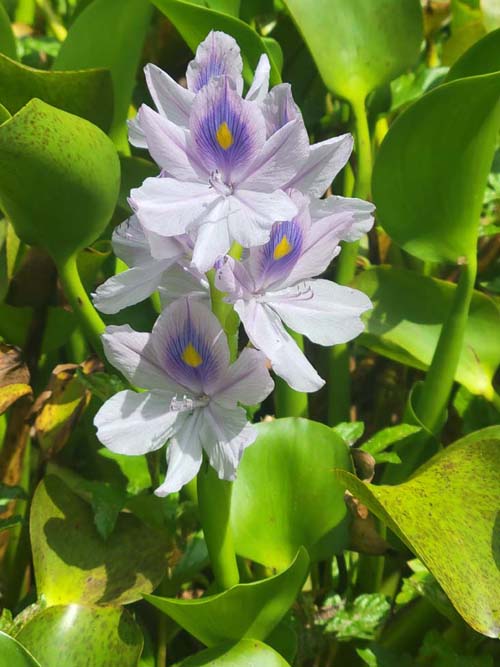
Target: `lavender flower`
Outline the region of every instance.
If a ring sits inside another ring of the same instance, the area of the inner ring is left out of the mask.
[[[291,195],[300,210],[294,219],[274,224],[269,242],[261,247],[251,249],[247,258],[240,263],[229,257],[218,262],[216,281],[217,288],[227,293],[226,299],[233,304],[253,345],[269,358],[276,373],[285,379],[290,386],[299,391],[316,391],[324,382],[299,348],[284,326],[305,335],[314,342],[323,345],[331,345],[348,341],[358,335],[363,329],[361,314],[371,307],[371,302],[362,292],[322,279],[310,279],[324,272],[333,258],[340,252],[339,240],[353,240],[373,224],[372,205],[356,200],[349,206],[349,200],[330,198],[316,210],[317,218],[312,222],[307,197],[294,190]]]
[[[243,88],[243,80],[242,73],[243,65],[239,47],[234,38],[222,32],[212,30],[203,42],[198,46],[195,58],[189,63],[186,74],[187,88],[180,85],[165,72],[153,64],[148,64],[144,69],[148,89],[159,113],[181,127],[188,128],[191,108],[196,94],[215,77],[227,76],[233,81],[236,91],[241,95]],[[270,64],[267,55],[263,54],[258,62],[254,80],[246,95],[247,100],[259,102],[263,100],[268,91],[269,82]],[[147,148],[147,141],[139,119],[138,117],[129,122],[129,137],[132,144],[138,147]]]
[[[256,350],[245,349],[235,363],[230,365],[227,341],[218,321],[205,305],[189,299],[180,299],[166,309],[158,319],[151,334],[136,332],[127,326],[109,327],[102,338],[107,358],[132,384],[149,389],[141,394],[128,390],[117,393],[104,404],[95,417],[98,439],[112,451],[123,454],[138,455],[157,450],[169,439],[167,455],[168,467],[165,482],[155,491],[156,495],[163,496],[178,490],[196,475],[201,466],[203,449],[221,479],[233,480],[244,449],[255,440],[256,433],[238,402],[249,405],[262,401],[273,390],[273,384],[265,365],[265,358]]]

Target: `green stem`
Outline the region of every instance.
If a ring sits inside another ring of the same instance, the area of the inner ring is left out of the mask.
[[[429,431],[436,434],[442,416],[447,407],[454,381],[455,375],[463,345],[463,340],[476,278],[477,268],[476,256],[472,256],[462,269],[450,311],[441,331],[436,349],[429,369],[418,397],[415,407],[416,414]]]
[[[65,262],[61,262],[58,266],[59,278],[65,294],[89,342],[98,354],[103,358],[101,336],[105,329],[105,325],[90,300],[83,286],[79,276],[75,256],[71,256]]]
[[[341,344],[332,348],[329,361],[328,386],[328,424],[333,425],[350,419],[351,392],[350,387],[351,382],[349,365],[350,359],[349,344]],[[346,181],[344,187],[344,196],[353,196],[364,199],[368,199],[371,187],[372,159],[371,141],[364,98],[352,101],[352,107],[355,123],[357,169],[354,189],[352,185],[352,175],[350,171],[346,171]],[[342,243],[342,251],[337,261],[335,279],[339,284],[348,285],[352,282],[355,274],[359,243]]]
[[[296,391],[289,386],[282,378],[276,377],[276,384],[274,394],[274,401],[276,417],[308,417],[308,397],[306,393]],[[293,338],[301,350],[304,351],[304,345],[303,336],[292,331],[289,331],[290,336]]]
[[[198,505],[206,543],[215,579],[219,588],[225,590],[239,583],[239,572],[233,542],[232,533],[230,525],[230,514],[232,487],[232,482],[220,480],[215,471],[205,460],[197,478]]]
[[[206,543],[215,579],[219,589],[224,590],[239,583],[239,573],[230,524],[230,518],[232,487],[232,482],[219,479],[213,468],[204,460],[197,478],[198,505]],[[231,361],[235,361],[238,350],[238,334],[239,320],[232,306],[224,301],[224,295],[215,286],[215,274],[212,269],[207,275],[209,281],[212,310],[219,320],[223,329],[227,335]]]
[[[36,5],[35,0],[18,0],[18,2],[14,17],[14,21],[17,23],[23,23],[29,25],[33,25],[35,18]]]

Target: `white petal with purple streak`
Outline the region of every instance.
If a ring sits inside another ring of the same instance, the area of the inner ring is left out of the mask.
[[[234,38],[220,31],[211,31],[205,39],[197,48],[195,59],[189,63],[186,74],[189,91],[197,93],[215,78],[227,75],[233,82],[237,91],[241,95],[243,84],[242,72],[243,66],[240,49]]]

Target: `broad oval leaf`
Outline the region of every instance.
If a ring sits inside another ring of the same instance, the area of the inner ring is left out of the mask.
[[[53,106],[86,119],[107,132],[111,125],[113,110],[113,94],[110,73],[103,69],[80,71],[53,72],[29,67],[0,54],[0,102],[11,114],[15,114],[33,98],[38,98]]]
[[[448,282],[419,275],[413,272],[386,266],[369,269],[359,274],[353,283],[370,297],[375,307],[365,316],[365,331],[357,341],[376,352],[406,365],[426,370],[429,366],[438,341],[443,321],[452,304],[456,286]],[[483,395],[490,400],[493,394],[492,379],[500,363],[500,341],[498,335],[500,324],[500,311],[494,300],[479,292],[474,292],[465,331],[462,351],[455,375],[456,381],[464,385],[471,393]]]
[[[272,577],[251,583],[240,584],[218,594],[191,600],[167,598],[145,594],[145,599],[173,619],[192,635],[209,647],[229,641],[238,641],[244,638],[264,640],[278,624],[292,605],[306,578],[309,566],[309,558],[305,548],[300,548],[294,560],[286,570]]]
[[[496,136],[500,123],[500,73],[490,74],[456,80],[432,90],[406,110],[394,123],[383,142],[375,164],[373,175],[373,194],[379,221],[394,241],[407,251],[423,260],[459,262],[475,256],[479,221],[486,181],[492,161]]]
[[[244,454],[233,489],[231,519],[236,551],[241,555],[268,566],[282,569],[288,565],[301,545],[307,548],[313,560],[322,560],[342,551],[348,544],[348,530],[349,518],[343,498],[343,490],[331,474],[334,468],[352,469],[348,447],[341,438],[325,425],[305,419],[287,418],[259,424],[257,440]]]
[[[79,667],[83,665],[90,667],[136,667],[143,645],[142,633],[132,617],[123,609],[111,607],[89,607],[73,604],[66,606],[54,606],[35,614],[19,631],[15,638],[39,661],[41,667]]]
[[[115,139],[122,138],[126,146],[126,129],[125,124],[135,82],[137,69],[152,11],[151,3],[147,0],[95,0],[85,8],[73,23],[54,63],[54,70],[61,70],[103,67],[110,70],[114,95],[114,113],[110,134]]]
[[[225,644],[219,647],[208,649],[188,658],[181,663],[178,667],[274,667],[289,667],[289,665],[279,654],[270,647],[258,641],[245,639],[235,644]]]
[[[64,261],[80,249],[88,245],[98,237],[110,220],[118,196],[120,176],[117,153],[110,139],[98,128],[82,118],[67,113],[36,99],[30,102],[8,121],[0,126],[0,197],[3,209],[10,219],[18,236],[26,243],[39,246],[47,250],[57,263]]]
[[[174,25],[193,52],[211,30],[219,30],[231,35],[235,38],[241,49],[244,61],[244,72],[247,82],[251,79],[260,57],[263,53],[267,53],[271,66],[270,80],[272,84],[280,83],[281,79],[279,69],[267,44],[250,26],[239,19],[224,13],[196,4],[182,0],[151,0],[158,8]]]
[[[17,51],[17,47],[15,37],[12,30],[10,19],[3,3],[0,3],[0,51],[10,58],[16,60],[18,56]]]
[[[311,52],[326,86],[339,95],[351,101],[363,101],[369,92],[390,81],[410,67],[417,60],[423,36],[422,13],[420,0],[316,0],[312,7],[310,0],[285,0],[288,7]]]
[[[42,667],[16,639],[0,631],[0,656],[3,664],[9,667]]]
[[[477,42],[462,55],[450,69],[445,79],[446,82],[466,77],[492,73],[500,71],[500,28],[487,35]]]
[[[500,584],[500,427],[496,426],[475,432],[449,446],[421,467],[407,482],[394,486],[378,486],[365,483],[346,471],[335,471],[339,480],[376,515],[392,529],[424,563],[440,584],[462,617],[477,631],[491,637],[500,636],[500,609],[498,603]]]
[[[73,493],[60,478],[48,475],[39,485],[33,499],[30,520],[30,531],[37,589],[48,605],[59,605],[73,603],[107,605],[127,604],[141,598],[142,594],[153,591],[166,571],[167,557],[166,537],[162,533],[147,526],[131,514],[120,513],[114,531],[106,541],[100,537],[94,524],[94,518],[90,505]]]

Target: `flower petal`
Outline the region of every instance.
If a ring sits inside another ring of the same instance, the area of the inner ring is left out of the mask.
[[[228,216],[228,221],[231,237],[246,248],[266,243],[269,239],[273,222],[293,218],[297,211],[295,204],[283,191],[277,190],[271,193],[239,189],[231,198]]]
[[[306,335],[311,341],[323,345],[332,345],[346,342],[354,338],[364,330],[361,314],[372,307],[370,300],[363,292],[325,280],[320,279],[303,282],[296,286],[266,295],[266,301],[281,318],[285,324],[295,331]]]
[[[301,117],[291,121],[276,131],[266,142],[244,174],[241,179],[241,187],[248,190],[260,190],[266,192],[271,192],[282,187],[295,177],[301,167],[308,157],[309,151],[309,140]]]
[[[188,90],[172,79],[169,75],[154,64],[148,64],[144,69],[147,85],[152,98],[159,112],[164,116],[177,125],[187,128],[189,123],[189,115],[194,97],[193,92]]]
[[[312,197],[321,197],[339,172],[346,164],[352,151],[353,145],[352,135],[346,134],[311,145],[309,156],[306,162],[302,164],[300,170],[290,180],[286,186],[295,188]]]
[[[167,172],[169,176],[184,181],[198,181],[198,173],[203,172],[203,167],[197,163],[197,172],[194,168],[192,161],[196,162],[195,156],[188,155],[187,140],[187,131],[179,127],[144,104],[139,109],[138,117],[140,125],[145,134],[149,151],[155,162]]]
[[[243,87],[242,71],[243,65],[239,46],[233,37],[219,31],[211,31],[203,42],[199,44],[196,52],[195,59],[190,62],[187,69],[186,76],[189,90],[196,94],[214,78],[227,75],[233,81],[239,95],[241,95]]]
[[[245,348],[236,361],[229,368],[227,372],[220,380],[216,387],[212,389],[214,398],[218,403],[227,407],[233,407],[239,402],[245,405],[253,405],[261,402],[270,394],[274,387],[274,383],[269,374],[266,364],[266,357],[258,350]]]
[[[220,376],[226,372],[229,364],[229,351],[226,337],[217,319],[207,306],[196,300],[184,298],[175,302],[165,310],[155,323],[151,336],[156,355],[161,365],[174,380],[196,394],[205,393],[210,395],[210,387],[218,381]]]
[[[175,260],[150,260],[150,262],[130,269],[113,276],[97,288],[96,292],[92,295],[95,307],[102,312],[108,314],[114,314],[125,308],[140,302],[148,297],[157,290],[161,282],[163,274]]]
[[[127,120],[128,130],[128,137],[130,144],[138,148],[148,149],[146,137],[138,118],[137,114],[133,119]]]
[[[149,263],[151,259],[151,254],[149,250],[149,245],[143,229],[138,220],[137,216],[133,215],[115,228],[112,235],[112,244],[114,253],[129,266],[136,266]]]
[[[131,201],[140,222],[146,229],[162,236],[176,236],[184,233],[201,222],[213,206],[219,202],[221,196],[206,184],[197,182],[183,182],[170,178],[147,178],[141,187],[131,190]]]
[[[262,111],[265,117],[268,136],[270,136],[291,121],[297,118],[301,118],[301,114],[299,108],[295,103],[291,91],[291,87],[289,83],[284,83],[273,87],[263,101],[262,107]]]
[[[136,393],[130,390],[125,390],[116,394],[106,401],[95,416],[94,423],[97,429],[97,437],[107,448],[116,453],[131,455],[141,455],[158,449],[174,434],[177,420],[179,413],[167,411],[172,395],[164,392],[154,392]]]
[[[248,302],[237,301],[234,306],[245,328],[247,334],[252,344],[263,352],[270,360],[274,371],[280,376],[296,391],[311,392],[316,391],[323,386],[324,382],[284,327],[278,315],[266,305],[253,300]]]
[[[247,420],[246,412],[240,407],[227,408],[212,401],[203,413],[205,426],[202,438],[203,447],[208,455],[210,463],[217,472],[219,478],[231,481],[235,479],[238,466],[245,449],[255,441],[257,434],[256,430]]]
[[[229,234],[227,223],[223,220],[220,222],[208,222],[200,225],[197,232],[195,245],[193,253],[193,264],[200,272],[205,272],[211,269],[214,265],[217,259],[228,251],[231,245],[231,240]],[[225,206],[223,201],[221,207]]]
[[[191,268],[188,268],[177,263],[170,268],[162,275],[159,291],[162,310],[181,297],[187,297],[205,302],[208,307],[210,304],[208,283],[202,274]]]
[[[220,77],[211,81],[196,95],[190,118],[191,143],[189,149],[210,174],[217,172],[226,185],[237,183],[258,154],[265,142],[265,121],[257,104],[242,99],[228,77]]]
[[[270,66],[269,58],[266,54],[262,54],[256,67],[254,79],[245,97],[250,101],[254,101],[258,103],[262,102],[267,94],[269,86]]]
[[[167,453],[168,470],[164,483],[155,490],[155,496],[164,497],[169,494],[178,491],[196,476],[201,466],[202,460],[202,448],[200,442],[200,427],[203,422],[202,411],[198,409],[191,414],[184,414],[180,416],[182,425],[171,440],[168,446]]]
[[[373,214],[375,207],[372,203],[361,199],[336,196],[331,196],[321,200],[314,200],[311,204],[310,210],[313,219],[321,219],[327,217],[331,217],[330,225],[336,224],[338,229],[338,236],[340,240],[351,242],[358,240],[371,229],[374,223],[374,219]]]
[[[179,388],[165,373],[153,347],[151,334],[143,332],[134,331],[128,324],[118,326],[108,326],[102,337],[102,341],[105,354],[110,363],[122,373],[132,383],[138,387],[176,392]]]

